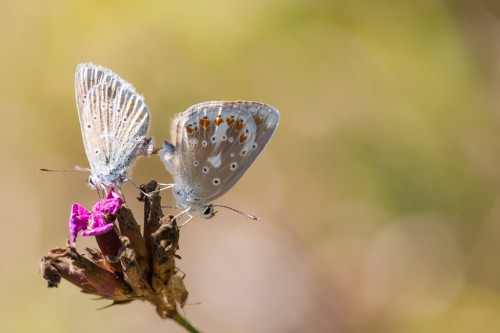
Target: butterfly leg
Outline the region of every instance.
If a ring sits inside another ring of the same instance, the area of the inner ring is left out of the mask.
[[[159,186],[165,186],[165,187],[160,189],[160,191],[173,187],[175,184],[162,183],[158,183]]]
[[[193,216],[191,214],[187,213],[189,217],[184,223],[179,226],[179,228],[183,227],[184,226],[193,219]]]
[[[141,192],[144,196],[149,197],[150,197],[151,194],[155,192],[156,191],[148,193],[147,193],[143,191],[140,187],[140,186],[137,185],[129,179],[126,179],[125,181],[130,183]]]
[[[98,184],[96,187],[96,189],[99,199],[105,198],[107,196],[107,192],[105,186],[101,184]]]
[[[154,193],[156,194],[166,189],[172,188],[175,184],[158,183],[159,187],[164,186],[166,187],[160,188],[147,194],[143,192],[144,194],[149,196]],[[161,207],[168,208],[172,208],[168,206],[163,206]],[[174,207],[177,208],[179,207]]]
[[[121,188],[121,186],[116,186],[116,188],[115,188],[119,195],[123,200],[124,204],[126,201],[126,200],[123,192]]]
[[[161,188],[156,191],[159,192],[160,192],[166,189],[172,188],[175,184],[159,183],[158,184],[160,187]],[[160,186],[165,186],[163,187]]]
[[[172,220],[178,221],[176,220],[183,215],[186,214],[189,216],[188,220],[181,225],[180,224],[179,228],[183,226],[188,223],[191,219],[193,219],[192,215],[190,213],[191,207],[187,207],[187,208],[175,216]]]

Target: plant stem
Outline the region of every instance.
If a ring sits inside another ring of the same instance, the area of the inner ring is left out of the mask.
[[[174,311],[171,315],[170,317],[180,325],[184,327],[188,332],[193,333],[200,333],[200,331],[199,331],[194,327],[183,317],[176,311]]]

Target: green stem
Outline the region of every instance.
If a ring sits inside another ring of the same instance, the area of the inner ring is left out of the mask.
[[[200,333],[200,331],[199,331],[194,327],[184,318],[176,311],[174,311],[171,315],[170,317],[180,325],[184,327],[188,332],[193,333]]]

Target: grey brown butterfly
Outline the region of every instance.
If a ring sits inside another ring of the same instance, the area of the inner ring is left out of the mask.
[[[172,122],[172,144],[165,141],[158,153],[166,168],[174,176],[173,193],[178,205],[183,209],[182,214],[186,213],[189,217],[189,221],[192,217],[191,213],[198,212],[204,218],[211,218],[215,215],[213,202],[232,188],[264,149],[273,135],[281,118],[277,109],[263,103],[242,101],[212,101],[194,105],[184,112],[177,115]],[[259,218],[244,214],[255,219]]]
[[[132,85],[110,70],[101,66],[90,63],[85,63],[78,66],[75,77],[75,85],[76,101],[85,151],[90,164],[90,175],[87,181],[91,187],[106,190],[110,187],[119,187],[123,183],[129,180],[129,171],[137,157],[151,155],[153,148],[152,138],[146,138],[149,126],[150,116],[143,97],[137,93]]]

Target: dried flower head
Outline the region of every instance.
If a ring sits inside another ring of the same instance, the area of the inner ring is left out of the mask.
[[[136,221],[130,209],[114,191],[110,192],[106,199],[99,200],[90,213],[78,204],[73,204],[70,222],[71,242],[64,248],[56,248],[49,251],[48,255],[41,258],[40,271],[50,287],[57,287],[61,280],[64,279],[78,286],[82,292],[96,295],[114,302],[111,304],[126,303],[135,300],[145,300],[154,305],[158,314],[163,318],[172,318],[191,332],[198,332],[177,311],[177,304],[184,307],[188,293],[174,261],[181,258],[177,255],[179,236],[179,229],[172,217],[164,217],[161,208],[161,199],[156,189],[157,183],[153,181],[140,188],[150,195],[140,198],[144,203],[144,234]],[[100,250],[86,248],[87,252],[85,255],[77,253],[74,243],[77,234],[81,229],[84,236],[94,235]],[[116,225],[111,221],[116,217]]]

